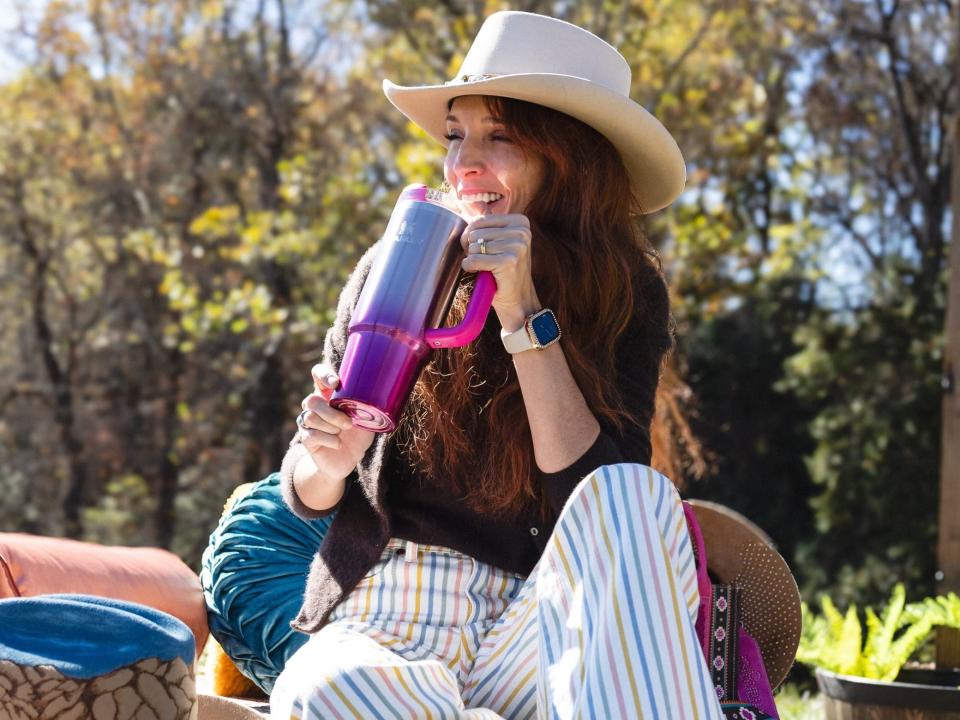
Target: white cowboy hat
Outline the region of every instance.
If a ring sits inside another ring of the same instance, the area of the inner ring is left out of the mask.
[[[489,15],[480,29],[455,78],[443,85],[404,87],[384,79],[383,90],[391,104],[440,143],[447,146],[445,120],[451,99],[465,95],[491,95],[520,99],[561,111],[590,125],[610,140],[620,153],[644,213],[654,212],[669,205],[683,191],[686,175],[684,161],[675,140],[658,120],[629,97],[631,74],[629,64],[616,49],[597,36],[577,26],[548,16],[507,10]]]

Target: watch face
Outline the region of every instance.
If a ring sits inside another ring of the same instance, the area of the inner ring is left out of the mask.
[[[531,327],[535,335],[540,346],[543,348],[560,337],[560,330],[554,315],[554,314],[549,310],[531,319]]]

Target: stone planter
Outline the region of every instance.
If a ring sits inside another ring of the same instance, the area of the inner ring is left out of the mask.
[[[824,698],[825,720],[960,720],[960,671],[912,669],[904,669],[895,682],[884,682],[858,677],[841,675],[817,668],[816,673],[817,683]]]

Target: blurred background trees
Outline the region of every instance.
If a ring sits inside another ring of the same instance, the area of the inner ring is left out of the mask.
[[[51,0],[41,5],[6,0],[16,21],[6,40],[18,63],[0,88],[0,528],[173,548],[194,566],[230,490],[277,469],[342,283],[357,257],[381,232],[398,190],[409,181],[439,182],[441,149],[404,121],[379,92],[383,77],[407,84],[443,82],[453,74],[485,14],[501,8],[544,12],[582,24],[620,48],[634,69],[633,95],[673,132],[688,161],[688,189],[674,207],[644,220],[671,278],[679,340],[671,399],[685,408],[703,451],[705,472],[699,472],[690,444],[675,432],[688,494],[720,500],[746,513],[774,536],[807,591],[833,589],[839,602],[883,597],[898,577],[916,594],[933,588],[950,141],[947,125],[960,104],[953,67],[958,1],[710,0],[497,3],[466,0],[426,4],[403,0]]]

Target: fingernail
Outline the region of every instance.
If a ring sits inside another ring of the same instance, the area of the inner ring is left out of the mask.
[[[323,378],[327,384],[331,386],[336,385],[337,381],[337,376],[333,374],[328,374]]]

